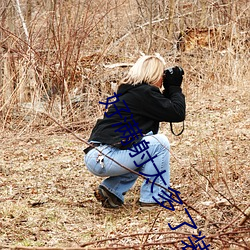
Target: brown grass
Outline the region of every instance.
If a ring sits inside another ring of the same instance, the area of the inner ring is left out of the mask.
[[[167,3],[153,2],[151,14],[145,1],[84,1],[85,5],[72,0],[63,3],[59,1],[57,5],[47,5],[51,1],[32,2],[32,15],[26,19],[31,42],[29,51],[19,18],[13,6],[2,3],[1,39],[0,110],[1,114],[0,161],[0,248],[8,249],[12,246],[74,248],[82,246],[87,249],[181,249],[181,239],[188,243],[188,236],[198,232],[186,227],[171,232],[167,224],[177,225],[187,218],[183,206],[176,206],[174,213],[161,209],[149,212],[142,212],[136,203],[139,195],[140,179],[127,196],[125,206],[117,211],[105,210],[94,200],[93,189],[102,180],[88,173],[82,160],[83,143],[41,114],[44,110],[86,140],[96,119],[104,114],[98,102],[110,95],[127,68],[108,68],[103,66],[115,63],[131,63],[151,46],[151,51],[160,53],[167,59],[167,66],[180,65],[185,69],[184,91],[187,99],[187,114],[184,134],[177,138],[170,133],[169,124],[161,123],[161,132],[167,135],[171,143],[171,184],[181,192],[181,197],[190,205],[189,210],[198,227],[206,237],[205,242],[212,245],[211,249],[249,249],[249,219],[242,222],[249,204],[249,130],[250,126],[249,98],[249,21],[246,16],[249,11],[249,1],[218,1],[213,4],[202,1],[198,3],[179,1],[174,12],[174,37],[172,41],[167,39],[168,29],[166,14],[168,10]],[[175,48],[180,33],[189,28],[197,30],[215,30],[211,44],[211,32],[199,32],[203,35],[197,39],[206,41],[205,46],[193,46],[184,36],[182,41],[189,50],[179,52]],[[21,5],[24,14],[31,6]],[[181,129],[179,124],[175,124],[175,130]],[[148,23],[152,14],[152,25]],[[152,34],[151,45],[148,35]]]

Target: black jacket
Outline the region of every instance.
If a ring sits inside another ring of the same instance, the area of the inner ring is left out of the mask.
[[[92,131],[89,141],[96,141],[110,145],[115,144],[121,141],[122,132],[114,131],[125,124],[129,123],[129,122],[133,124],[133,118],[144,135],[150,131],[152,131],[155,135],[158,131],[159,127],[159,122],[163,121],[170,122],[182,122],[185,118],[185,98],[180,87],[174,86],[170,86],[169,89],[162,94],[158,88],[147,84],[143,83],[135,86],[128,84],[123,84],[119,86],[117,94],[122,94],[118,97],[119,101],[109,106],[107,113],[103,118],[98,120]],[[126,111],[125,105],[123,101],[125,101],[131,112]],[[119,114],[114,112],[118,109],[125,109]],[[118,123],[121,123],[115,126],[111,126]],[[114,101],[115,97],[111,100]]]

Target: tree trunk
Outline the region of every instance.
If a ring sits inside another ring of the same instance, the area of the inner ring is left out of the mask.
[[[170,42],[172,42],[174,30],[174,20],[175,6],[175,2],[174,0],[170,0],[169,3],[169,16],[168,31],[168,38]]]
[[[148,4],[149,18],[149,41],[148,50],[148,54],[152,53],[151,52],[152,43],[153,35],[153,29],[152,25],[153,13],[152,14],[153,9],[152,7],[153,3],[152,1],[154,0],[149,0]]]
[[[5,115],[9,109],[9,105],[14,89],[14,85],[13,78],[14,80],[13,67],[13,63],[11,63],[11,41],[6,34],[1,28],[0,30],[0,40],[3,41],[3,42],[0,49],[2,52],[0,63],[0,89],[2,89],[1,107],[0,107],[3,113],[3,115]],[[10,2],[4,0],[0,0],[0,8],[2,12],[1,19],[1,26],[14,33],[15,31],[15,27],[13,21],[15,17],[14,16],[14,10]]]

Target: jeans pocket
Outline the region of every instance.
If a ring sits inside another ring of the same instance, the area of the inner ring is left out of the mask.
[[[94,149],[89,152],[88,153],[85,157],[85,164],[89,171],[95,175],[98,176],[107,176],[106,171],[107,173],[106,165],[105,167],[106,157],[103,155],[109,155],[112,150],[111,146],[103,145],[96,148],[99,150]],[[104,154],[102,154],[98,151],[100,151]]]

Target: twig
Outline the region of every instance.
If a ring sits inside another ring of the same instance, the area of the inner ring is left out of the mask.
[[[175,232],[147,232],[145,233],[138,233],[134,234],[126,235],[110,238],[106,238],[106,239],[89,242],[81,245],[81,247],[85,247],[90,245],[102,243],[108,241],[113,241],[120,240],[124,238],[131,238],[136,236],[147,235],[164,235],[169,234],[169,236],[168,237],[172,239],[180,239],[180,235],[184,238],[185,237],[193,235],[189,233]],[[250,231],[250,230],[247,230],[243,231],[231,231],[224,233],[219,234],[211,235],[206,236],[206,239],[211,239],[211,240],[215,239],[216,240],[220,239],[221,236],[225,236],[234,234],[249,233]],[[143,247],[148,245],[148,243],[144,243],[143,246]],[[179,236],[174,236],[170,234],[174,234],[179,235]],[[149,244],[151,244],[150,242]]]
[[[16,8],[18,13],[21,20],[21,21],[25,35],[25,37],[27,41],[29,47],[30,49],[30,41],[29,34],[26,23],[25,24],[25,19],[24,19],[20,5],[20,4],[19,0],[15,0],[16,4]]]
[[[216,189],[208,178],[191,164],[191,167],[196,171],[207,180],[213,189],[220,195],[225,199],[234,207],[239,211],[245,216],[247,216],[238,206],[230,201],[226,196]]]
[[[127,235],[120,236],[112,238],[109,238],[101,240],[90,242],[83,244],[78,247],[32,247],[18,246],[14,246],[0,245],[0,249],[22,250],[83,250],[86,246],[90,246],[90,245],[102,243],[108,241],[120,240],[120,239],[128,237],[132,237],[140,235],[160,235],[158,234],[164,235],[169,234],[168,238],[175,239],[179,239],[177,240],[173,241],[158,242],[144,243],[143,246],[169,245],[173,244],[178,243],[182,240],[182,237],[190,236],[191,234],[186,233],[174,232],[148,232],[144,233],[139,233]],[[245,249],[249,249],[250,248],[245,245],[240,244],[237,242],[227,241],[226,239],[222,239],[219,237],[223,236],[235,234],[245,233],[249,233],[250,231],[250,230],[247,230],[243,231],[236,231],[228,232],[216,235],[210,235],[205,238],[210,239],[216,241],[224,242],[228,244],[235,245],[241,247]],[[88,248],[89,250],[92,249],[99,250],[104,249],[102,250],[109,249],[136,249],[142,246],[140,245],[136,245],[128,246],[124,245],[124,246],[117,247],[119,246],[112,247],[110,246],[106,247],[92,248]],[[175,234],[180,235],[178,236],[173,236],[170,234]],[[182,234],[181,239],[180,237]]]
[[[155,218],[153,223],[152,224],[151,228],[150,228],[149,232],[151,232],[155,224],[157,219],[158,219],[159,215],[161,212],[162,211],[159,211]],[[143,244],[142,243],[142,248],[143,250],[146,242],[147,242],[149,235],[150,234],[146,234],[146,237]]]
[[[224,171],[223,170],[219,164],[218,160],[215,155],[213,151],[207,141],[208,140],[204,140],[206,144],[209,149],[215,160],[217,165],[219,165],[220,169],[223,174],[221,178],[222,178],[222,180],[225,185],[228,192],[232,198],[234,202],[234,204],[236,203],[234,198],[230,190],[226,181],[224,177],[225,175]],[[211,183],[210,184],[211,186]]]
[[[220,232],[221,232],[228,228],[235,222],[240,218],[241,214],[241,212],[236,218],[227,225],[220,230]],[[248,209],[246,209],[244,212],[246,211],[246,214],[248,212],[246,210]],[[244,218],[246,218],[245,216]],[[240,223],[239,225],[241,225]]]
[[[236,242],[229,241],[222,239],[219,240],[228,244],[238,246],[244,249],[245,250],[249,250],[250,248],[250,247],[246,246],[247,245],[242,245]]]
[[[110,68],[111,69],[117,67],[127,67],[135,65],[132,63],[114,63],[116,64],[107,65],[103,64],[103,66],[106,68]]]
[[[175,232],[146,232],[144,233],[138,233],[126,235],[118,236],[119,237],[107,238],[102,240],[94,241],[82,244],[81,243],[81,247],[86,247],[84,246],[92,245],[98,243],[102,243],[102,242],[118,240],[125,238],[129,238],[137,236],[152,235],[161,235],[172,234],[183,235],[184,238],[184,236],[186,237],[191,235],[189,233]],[[172,240],[172,238],[177,238],[177,236],[171,236],[173,235],[169,236]]]
[[[0,245],[0,249],[4,249],[19,250],[82,250],[82,248],[80,247],[66,247],[68,248],[60,247],[34,247],[18,246],[14,246]]]
[[[250,207],[248,207],[245,213],[246,213],[246,217],[245,215],[241,220],[239,224],[241,226],[249,219],[250,215]]]

